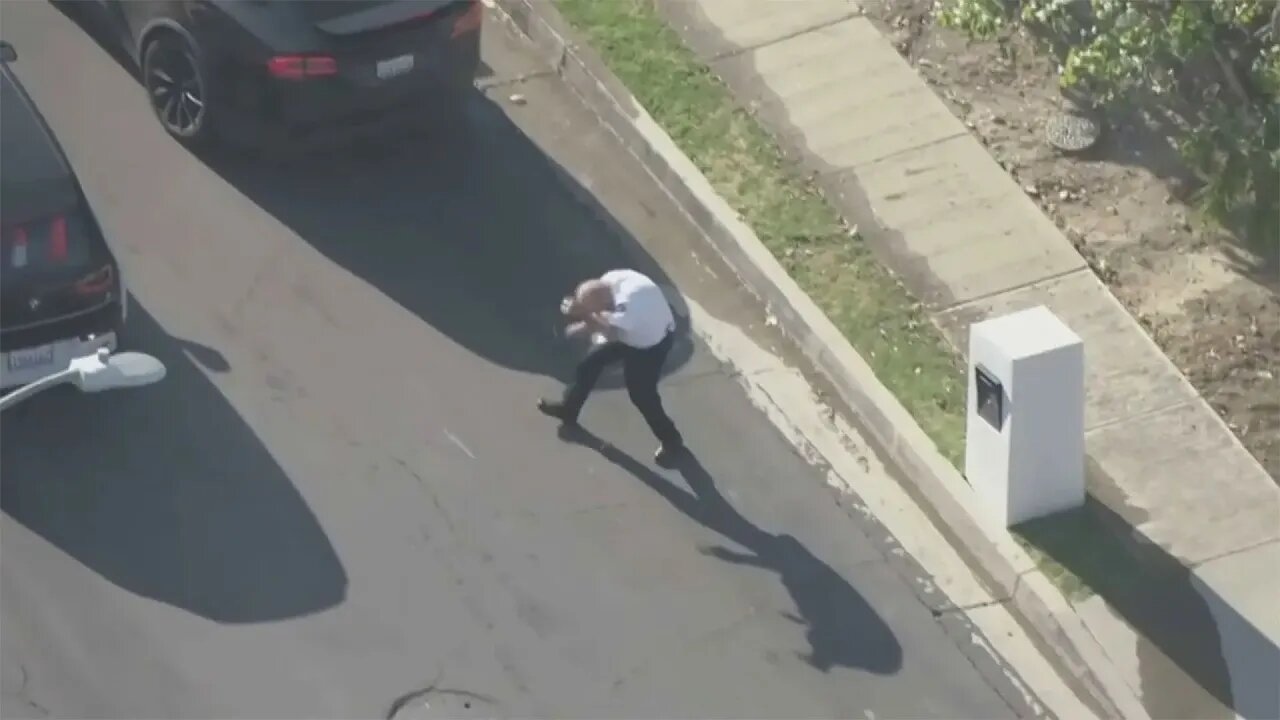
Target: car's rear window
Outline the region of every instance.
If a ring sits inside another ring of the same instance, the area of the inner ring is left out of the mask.
[[[288,6],[308,21],[321,26],[327,31],[345,35],[352,32],[347,26],[355,27],[363,31],[374,30],[385,27],[385,23],[393,24],[441,17],[448,8],[457,5],[466,5],[460,0],[414,0],[410,3],[399,0],[285,0]],[[390,5],[398,6],[393,14],[377,12],[381,7]]]
[[[379,5],[388,4],[396,0],[321,0],[295,3],[289,0],[288,5],[294,7],[310,20],[321,21],[368,10]]]

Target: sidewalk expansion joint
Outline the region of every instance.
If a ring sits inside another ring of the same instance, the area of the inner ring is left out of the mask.
[[[1213,556],[1202,559],[1187,567],[1192,570],[1200,567],[1208,563],[1239,554],[1252,551],[1270,544],[1276,543],[1280,543],[1280,538],[1271,538],[1253,543],[1244,547],[1226,551]]]
[[[931,310],[931,314],[937,315],[975,305],[998,296],[1012,293],[1031,288],[1037,285],[1062,279],[1077,273],[1087,272],[1092,273],[1092,271],[1082,257],[1080,266],[1043,276],[1035,279],[997,290],[981,294],[965,300],[947,305],[940,306]]]
[[[833,176],[843,173],[852,173],[856,176],[857,172],[887,161],[890,161],[907,154],[969,136],[969,131],[961,131],[895,151],[885,155],[840,168],[833,168],[818,174],[822,176]],[[835,152],[855,142],[866,140],[869,136],[853,138],[825,149],[824,152]]]
[[[704,61],[708,64],[734,57],[768,47],[800,36],[805,34],[841,23],[853,18],[865,16],[861,9],[855,9],[841,16],[811,25],[772,39],[754,44],[737,48],[714,54]]]
[[[1085,432],[1086,438],[1096,432],[1127,422],[1150,418],[1176,409],[1194,402],[1194,398],[1183,398],[1172,403],[1138,413],[1108,420],[1087,428]]]

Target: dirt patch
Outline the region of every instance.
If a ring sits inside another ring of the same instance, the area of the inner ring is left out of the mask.
[[[935,22],[932,0],[862,0],[867,15],[882,26],[898,48],[1015,179],[1059,225],[1102,278],[1275,479],[1280,480],[1280,273],[1276,257],[1255,254],[1229,233],[1201,220],[1188,201],[1192,184],[1166,134],[1138,117],[1108,117],[1102,142],[1085,157],[1063,156],[1045,141],[1044,124],[1064,108],[1053,65],[1028,38],[1013,35],[1002,42],[975,43]]]

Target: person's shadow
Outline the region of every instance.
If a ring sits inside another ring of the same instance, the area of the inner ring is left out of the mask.
[[[718,545],[701,551],[733,564],[752,566],[777,573],[795,605],[796,613],[783,615],[804,627],[811,652],[803,659],[824,673],[835,667],[854,668],[881,675],[895,674],[902,666],[902,650],[891,629],[851,584],[790,534],[769,534],[743,517],[717,490],[714,480],[692,452],[686,452],[674,465],[691,490],[684,490],[582,427],[562,428],[559,435],[565,441],[589,447],[654,490],[680,512],[746,550],[742,551]]]

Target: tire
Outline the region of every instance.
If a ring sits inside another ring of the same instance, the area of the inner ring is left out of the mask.
[[[143,84],[148,96],[148,101],[157,119],[168,134],[182,144],[193,149],[208,147],[215,142],[215,127],[213,122],[216,112],[211,97],[211,79],[198,51],[176,32],[162,31],[145,45],[142,62]]]

